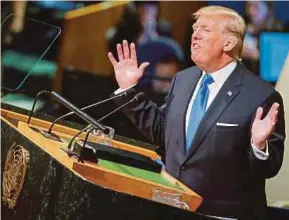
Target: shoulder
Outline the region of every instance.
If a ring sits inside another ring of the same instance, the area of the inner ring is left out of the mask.
[[[176,73],[174,77],[174,81],[176,85],[177,84],[179,83],[185,85],[188,83],[190,83],[196,81],[201,75],[202,70],[198,67],[196,66],[192,66]]]
[[[238,66],[242,72],[242,83],[243,91],[248,94],[249,97],[256,99],[261,99],[265,100],[272,96],[281,97],[280,95],[271,84],[268,83],[263,80],[258,76],[250,71],[243,65],[239,63]]]
[[[176,73],[176,77],[181,78],[191,77],[193,74],[191,73],[201,73],[202,70],[197,66],[193,66],[191,67],[190,67]]]

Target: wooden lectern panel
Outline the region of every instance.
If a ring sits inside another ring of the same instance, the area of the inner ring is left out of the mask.
[[[58,62],[56,78],[54,84],[54,91],[61,92],[62,71],[64,67],[71,66],[74,68],[105,76],[109,74],[113,70],[107,56],[108,51],[107,46],[106,34],[109,28],[116,24],[121,16],[128,1],[115,1],[111,2],[104,2],[89,6],[66,13],[64,18],[63,29],[58,57]]]
[[[188,188],[164,171],[160,173],[153,172],[146,170],[133,167],[107,160],[99,159],[97,163],[93,163],[88,161],[80,162],[75,157],[70,157],[60,148],[67,148],[68,142],[77,131],[67,127],[58,125],[53,132],[61,138],[61,142],[47,138],[35,129],[47,130],[51,123],[44,120],[37,119],[33,119],[29,125],[26,123],[28,116],[1,109],[1,120],[7,124],[32,143],[40,150],[44,152],[76,176],[97,186],[107,189],[133,196],[170,205],[191,211],[195,211],[202,201],[201,197]],[[145,155],[149,155],[151,159],[158,159],[158,155],[151,151],[139,148],[111,140],[112,146],[116,148],[121,145],[128,150],[135,148],[134,150]],[[98,137],[92,137],[90,141],[100,141]]]

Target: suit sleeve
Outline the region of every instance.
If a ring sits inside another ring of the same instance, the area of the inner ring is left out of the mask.
[[[279,171],[282,165],[283,158],[284,152],[285,128],[284,111],[283,101],[281,95],[277,92],[275,92],[264,102],[262,106],[264,110],[263,116],[267,116],[266,115],[274,102],[278,102],[280,104],[279,108],[278,119],[275,130],[271,136],[268,140],[268,146],[269,156],[267,160],[262,160],[258,159],[254,153],[252,148],[250,148],[250,162],[251,168],[254,174],[259,176],[262,178],[271,178],[275,176]]]
[[[165,100],[165,104],[159,107],[154,103],[146,96],[137,101],[132,103],[123,109],[123,112],[151,142],[157,145],[162,148],[164,148],[165,139],[164,136],[165,117],[167,105],[170,101],[172,92],[176,76],[172,81],[168,95]],[[132,96],[117,100],[114,102],[118,105],[120,105],[127,101],[131,99],[135,94],[130,95]]]

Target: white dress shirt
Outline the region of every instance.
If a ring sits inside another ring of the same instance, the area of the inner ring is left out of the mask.
[[[227,79],[231,74],[236,67],[237,65],[237,61],[233,61],[221,69],[210,74],[213,78],[214,82],[209,85],[209,95],[207,104],[206,109],[207,110],[215,98],[221,88]],[[192,108],[193,103],[196,97],[198,91],[201,85],[201,82],[206,73],[203,71],[201,76],[196,86],[196,88],[191,99],[186,112],[186,135],[187,135],[189,119]],[[257,158],[263,160],[269,159],[268,158],[269,154],[268,150],[268,146],[266,144],[266,152],[264,152],[253,145],[252,141],[251,140],[251,145],[254,153]]]

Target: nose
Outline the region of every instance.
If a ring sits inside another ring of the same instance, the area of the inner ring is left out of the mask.
[[[200,38],[200,33],[198,29],[194,30],[193,31],[192,36],[192,40],[200,39],[201,37]]]

